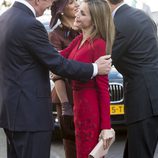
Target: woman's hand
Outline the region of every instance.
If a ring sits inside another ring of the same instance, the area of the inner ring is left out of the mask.
[[[114,129],[110,128],[112,129],[106,129],[102,130],[99,136],[99,140],[102,139],[103,141],[103,146],[104,150],[108,148],[110,145],[112,139],[114,138],[115,141],[115,133]]]

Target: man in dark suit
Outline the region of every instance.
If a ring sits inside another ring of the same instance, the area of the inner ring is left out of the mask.
[[[69,61],[62,57],[58,53],[49,42],[47,33],[44,27],[40,22],[36,20],[35,16],[41,16],[46,8],[50,7],[52,3],[52,0],[30,0],[22,1],[18,2],[15,2],[11,8],[0,16],[0,90],[0,127],[4,128],[5,133],[7,137],[7,146],[8,158],[49,158],[51,139],[51,133],[53,124],[52,120],[49,75],[49,70],[61,76],[78,80],[87,80],[96,75],[97,74],[106,74],[110,71],[111,63],[111,59],[106,60],[109,56],[102,57],[94,64],[88,64],[78,63],[74,61]]]
[[[153,158],[154,153],[156,146],[158,138],[158,97],[157,93],[158,85],[158,46],[157,29],[155,24],[152,19],[148,16],[142,11],[131,7],[125,4],[123,0],[108,0],[111,6],[113,12],[112,12],[116,29],[116,38],[113,46],[112,57],[113,63],[119,72],[122,73],[124,81],[124,94],[125,112],[127,120],[127,126],[128,136],[125,150],[124,154],[124,158]]]

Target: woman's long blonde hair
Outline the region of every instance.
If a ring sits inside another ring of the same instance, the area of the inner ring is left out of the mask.
[[[93,39],[97,37],[101,37],[102,39],[106,41],[106,54],[111,54],[112,52],[112,46],[114,41],[115,35],[115,30],[114,23],[112,17],[112,13],[109,5],[107,1],[105,0],[83,0],[84,2],[88,4],[89,10],[91,15],[93,26],[94,24],[94,29],[92,31],[90,35],[90,38]]]

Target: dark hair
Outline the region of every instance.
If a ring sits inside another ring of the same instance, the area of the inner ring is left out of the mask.
[[[110,3],[115,5],[123,1],[124,0],[108,0]]]
[[[50,23],[50,28],[51,28],[57,23],[58,19],[60,19],[61,14],[63,11],[63,10],[68,3],[68,0],[56,0],[52,3],[51,10],[51,17],[52,15]]]

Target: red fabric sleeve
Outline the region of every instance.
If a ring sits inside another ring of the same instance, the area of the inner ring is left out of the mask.
[[[99,75],[95,77],[96,81],[97,90],[98,90],[99,107],[100,113],[101,129],[109,129],[111,128],[110,115],[110,99],[109,86],[108,75],[100,76]],[[94,61],[98,59],[101,55],[102,56],[106,54],[106,45],[105,41],[101,39],[98,39],[94,41],[94,47],[95,51],[94,56]]]

